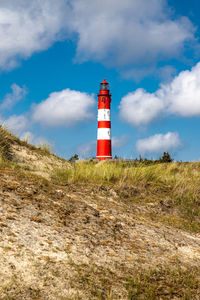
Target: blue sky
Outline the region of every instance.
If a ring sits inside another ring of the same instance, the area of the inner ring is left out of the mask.
[[[112,96],[112,127],[113,153],[125,158],[134,158],[140,156],[158,158],[164,151],[169,151],[176,160],[191,161],[200,159],[200,141],[199,137],[200,119],[200,67],[199,63],[200,47],[199,36],[200,32],[199,1],[157,0],[104,0],[100,2],[96,0],[46,0],[42,1],[34,0],[27,4],[27,0],[10,0],[0,4],[0,122],[21,138],[28,138],[33,144],[49,143],[58,155],[68,158],[77,152],[81,158],[96,156],[97,110],[97,95],[100,82],[105,78],[110,84]]]

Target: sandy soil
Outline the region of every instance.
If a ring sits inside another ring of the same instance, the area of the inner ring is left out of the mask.
[[[17,176],[16,172],[8,169],[0,172],[0,299],[128,299],[127,292],[124,286],[124,277],[131,275],[132,271],[142,268],[179,265],[186,269],[188,265],[200,267],[200,235],[190,233],[157,223],[151,222],[142,215],[142,209],[132,203],[121,201],[117,193],[110,188],[100,187],[92,185],[83,186],[69,185],[65,187],[54,185],[47,180],[27,174],[27,176]],[[110,284],[110,298],[96,295],[94,291],[99,288],[98,283],[101,278],[105,281],[104,286]],[[46,158],[38,164],[36,157],[23,151],[20,157],[29,157],[36,170],[46,166]],[[84,286],[89,281],[88,290]],[[93,297],[90,296],[93,290]]]

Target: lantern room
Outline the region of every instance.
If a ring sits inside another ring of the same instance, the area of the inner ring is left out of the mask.
[[[104,79],[100,84],[100,90],[109,90],[109,83]]]

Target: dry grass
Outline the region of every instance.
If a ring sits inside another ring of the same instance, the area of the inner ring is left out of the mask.
[[[50,155],[52,153],[51,146],[49,144],[45,143],[41,144],[38,146],[38,149],[45,153],[45,154]]]
[[[10,133],[4,128],[1,125],[0,128],[0,156],[5,160],[11,160],[12,158],[12,152],[10,143],[11,137]]]
[[[137,299],[138,300],[142,300],[147,299],[151,300],[158,299],[183,299],[187,300],[192,299],[199,299],[200,295],[200,271],[196,268],[181,269],[179,266],[178,268],[160,267],[162,268],[152,269],[148,271],[138,272],[135,276],[128,280],[126,287],[128,292],[128,299],[131,300]]]
[[[19,139],[19,138],[15,136],[6,128],[0,125],[0,156],[8,160],[12,160],[13,156],[12,146],[13,144],[25,147],[42,155],[53,155],[51,152],[51,146],[48,144],[40,144],[38,147],[34,145],[28,143],[28,139],[23,140],[23,141]]]
[[[96,265],[88,265],[84,264],[80,265],[75,265],[72,261],[71,263],[72,267],[76,270],[76,274],[72,281],[72,286],[76,287],[81,286],[82,291],[87,291],[89,299],[109,300],[114,299],[121,299],[124,297],[129,300],[137,300],[176,299],[183,299],[187,300],[192,299],[199,299],[200,293],[200,272],[198,268],[194,267],[185,267],[175,266],[171,268],[167,266],[159,266],[153,269],[143,269],[133,270],[129,269],[121,271],[120,268],[118,274],[107,268],[100,267]],[[124,296],[117,294],[115,289],[118,284],[124,286],[127,292],[123,294]]]
[[[141,180],[145,183],[151,181],[158,183],[162,176],[162,172],[158,169],[158,165],[146,166],[141,164],[135,165],[134,163],[118,162],[103,162],[98,163],[94,162],[76,162],[70,170],[66,170],[64,169],[60,170],[56,170],[52,176],[52,177],[56,182],[56,179],[61,181],[62,184],[75,183],[84,182],[102,184],[111,183],[111,184],[115,183],[120,186],[122,186],[125,184],[131,184],[137,182]]]
[[[168,163],[147,165],[121,161],[123,162],[105,162],[101,163],[89,162],[79,162],[73,165],[73,168],[59,170],[55,170],[52,176],[53,182],[65,185],[72,183],[78,184],[82,183],[87,185],[87,183],[111,187],[115,190],[122,200],[128,201],[142,205],[150,203],[155,205],[149,212],[149,215],[153,221],[160,221],[176,227],[189,230],[195,232],[199,232],[200,228],[200,163]]]

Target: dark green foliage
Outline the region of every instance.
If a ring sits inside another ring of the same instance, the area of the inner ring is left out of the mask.
[[[74,162],[78,160],[79,160],[79,156],[76,154],[72,156],[69,160],[70,162]]]
[[[173,160],[168,152],[164,152],[162,156],[161,158],[160,156],[160,158],[156,160],[144,158],[142,158],[140,154],[139,159],[136,158],[134,161],[137,163],[141,163],[147,165],[149,165],[157,163],[166,163],[173,162],[174,158]]]
[[[165,162],[163,163],[168,162],[172,162],[173,160],[168,152],[164,152],[163,155],[159,160],[159,162]]]

